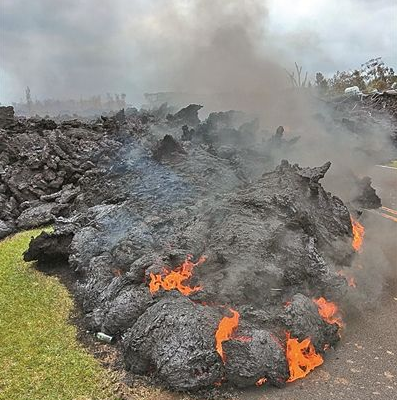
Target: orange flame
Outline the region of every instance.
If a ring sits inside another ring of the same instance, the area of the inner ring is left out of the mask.
[[[365,235],[365,230],[363,226],[356,220],[351,217],[350,216],[351,219],[353,235],[352,247],[356,252],[360,252],[362,247],[364,235]]]
[[[184,282],[192,276],[193,272],[193,268],[205,262],[206,258],[205,256],[200,257],[197,263],[193,263],[191,260],[193,255],[188,255],[184,262],[174,270],[170,270],[164,267],[165,276],[163,278],[161,274],[156,275],[150,272],[150,278],[149,289],[152,294],[156,292],[161,288],[165,290],[169,290],[176,289],[184,295],[188,295],[192,293],[202,289],[202,286],[191,287],[184,285]]]
[[[267,380],[267,379],[263,377],[264,378],[257,379],[259,380],[255,383],[258,387],[263,385]]]
[[[317,354],[314,347],[309,338],[304,339],[301,343],[297,338],[291,338],[290,332],[286,332],[287,338],[286,355],[289,366],[289,370],[290,376],[287,382],[291,382],[304,377],[313,370],[324,362],[321,355]]]
[[[313,299],[313,301],[317,304],[318,308],[318,311],[323,320],[330,324],[334,324],[336,323],[339,327],[343,327],[343,322],[340,316],[338,316],[338,312],[339,312],[337,305],[335,303],[327,301],[324,297],[320,297],[319,299]]]
[[[225,364],[226,357],[223,351],[222,342],[229,340],[232,336],[233,332],[235,331],[238,326],[239,320],[239,313],[231,308],[228,310],[232,313],[232,317],[223,317],[218,326],[218,328],[215,334],[216,350],[221,357]]]

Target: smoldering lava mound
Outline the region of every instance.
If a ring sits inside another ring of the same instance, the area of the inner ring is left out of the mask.
[[[347,282],[335,272],[347,264],[351,251],[348,238],[351,233],[349,212],[339,199],[325,192],[319,183],[330,164],[317,168],[300,168],[284,162],[275,171],[265,174],[255,182],[234,193],[221,195],[197,205],[183,199],[187,192],[180,187],[162,186],[165,192],[176,190],[174,203],[128,201],[120,205],[97,206],[90,209],[84,216],[60,226],[55,234],[39,237],[35,242],[69,240],[69,262],[78,275],[77,292],[91,329],[119,337],[125,358],[126,367],[138,374],[153,373],[171,388],[194,390],[211,386],[225,379],[241,387],[255,384],[258,379],[265,377],[269,383],[280,386],[289,378],[289,372],[285,352],[285,331],[302,340],[309,336],[318,353],[322,353],[325,346],[335,344],[339,338],[337,325],[324,322],[311,298],[322,296],[333,299],[343,295]],[[177,290],[160,290],[153,295],[149,291],[149,274],[161,274],[163,265],[173,268],[182,262],[187,254],[206,255],[206,262],[196,267],[188,284],[192,287],[198,285],[203,288],[186,297]],[[225,362],[216,351],[215,334],[221,318],[230,314],[229,307],[240,312],[240,323],[232,339],[223,343]],[[30,251],[34,252],[34,241]]]
[[[41,262],[67,261],[76,278],[75,293],[86,319],[87,328],[117,337],[127,369],[139,374],[152,374],[170,387],[180,390],[197,390],[227,381],[241,387],[252,385],[264,377],[272,385],[282,386],[290,376],[285,350],[287,333],[300,340],[310,338],[318,354],[338,342],[338,326],[323,320],[313,299],[323,296],[330,300],[336,300],[345,294],[348,282],[335,272],[350,265],[352,233],[349,212],[340,200],[325,191],[319,182],[329,168],[329,162],[318,168],[302,168],[284,161],[272,171],[272,149],[294,145],[279,138],[265,142],[255,135],[259,125],[254,121],[243,121],[239,112],[213,113],[202,123],[197,119],[197,105],[171,117],[155,120],[150,127],[140,128],[148,116],[138,114],[113,128],[97,127],[104,139],[110,138],[116,151],[104,160],[96,159],[102,170],[93,179],[88,171],[75,178],[81,192],[69,203],[69,211],[56,219],[54,234],[44,233],[33,241],[24,258]],[[191,278],[182,283],[188,287],[199,288],[186,296],[176,289],[150,292],[151,276],[164,276],[179,266],[190,253],[194,262],[204,255],[207,260],[193,268]],[[232,336],[221,343],[223,358],[215,336],[222,318],[231,316],[231,309],[240,316]],[[57,203],[63,192],[54,195]],[[53,141],[63,137],[62,131]],[[49,201],[45,195],[39,201]]]

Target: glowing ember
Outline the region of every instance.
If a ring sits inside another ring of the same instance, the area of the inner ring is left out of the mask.
[[[218,326],[218,328],[215,334],[216,349],[218,353],[221,357],[225,364],[226,359],[225,355],[223,351],[222,344],[225,341],[229,340],[232,336],[233,332],[235,331],[238,326],[239,320],[239,313],[232,309],[228,309],[232,313],[232,317],[223,317]]]
[[[363,243],[363,239],[365,234],[365,230],[363,226],[357,221],[355,220],[351,217],[352,228],[353,232],[353,237],[352,246],[354,250],[358,252],[362,250],[361,249]]]
[[[355,288],[357,287],[357,285],[354,277],[353,276],[349,276],[345,271],[341,270],[337,272],[338,274],[339,275],[344,277],[347,281],[349,286]]]
[[[248,336],[233,336],[233,339],[241,342],[250,342],[252,341],[252,337]]]
[[[256,382],[256,386],[258,386],[258,387],[263,385],[267,380],[266,378],[261,378]]]
[[[349,286],[355,288],[357,287],[357,285],[354,277],[349,277],[347,278],[348,284]]]
[[[309,338],[304,339],[301,343],[298,339],[291,338],[289,331],[287,333],[286,355],[289,366],[289,370],[290,376],[287,382],[291,382],[304,377],[313,370],[324,362],[321,355],[317,354],[314,347]]]
[[[324,297],[320,297],[319,299],[313,299],[313,301],[317,304],[318,308],[318,311],[323,320],[330,324],[334,324],[336,323],[339,327],[343,327],[343,323],[341,318],[342,317],[338,316],[339,311],[337,306],[335,303],[327,301]]]
[[[197,263],[191,262],[192,256],[188,255],[184,262],[174,270],[169,270],[166,268],[164,268],[164,272],[165,276],[162,276],[162,274],[156,274],[150,273],[150,278],[149,289],[152,294],[156,292],[161,288],[165,290],[171,290],[175,289],[185,295],[188,295],[201,289],[201,286],[191,287],[185,285],[184,282],[192,276],[193,272],[193,268],[205,262],[206,258],[205,256],[200,257]]]

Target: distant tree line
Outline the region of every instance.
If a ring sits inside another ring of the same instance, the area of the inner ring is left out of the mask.
[[[107,93],[105,98],[99,95],[86,98],[81,98],[78,100],[73,99],[67,100],[52,99],[38,100],[33,101],[31,91],[29,87],[27,87],[25,93],[25,101],[22,100],[17,103],[12,103],[17,113],[21,115],[45,115],[47,114],[52,116],[66,114],[92,115],[97,113],[113,111],[117,111],[126,107],[126,94],[113,94]]]
[[[316,73],[314,83],[308,77],[308,71],[302,76],[302,67],[295,62],[295,70],[290,71],[286,70],[288,77],[293,88],[310,88],[315,87],[322,93],[331,95],[344,93],[345,89],[349,87],[356,86],[362,91],[367,92],[371,92],[375,90],[380,91],[390,89],[393,84],[397,82],[397,77],[393,68],[386,66],[381,57],[369,60],[358,69],[346,71],[337,71],[332,77],[327,79],[320,71]]]
[[[356,86],[362,91],[367,92],[371,92],[375,90],[382,91],[390,88],[397,81],[397,77],[392,67],[386,66],[381,57],[378,57],[370,60],[361,65],[360,69],[356,69],[351,71],[337,71],[332,78],[327,79],[321,72],[317,72],[315,79],[315,85],[321,92],[329,94],[338,94],[343,93],[346,88]]]

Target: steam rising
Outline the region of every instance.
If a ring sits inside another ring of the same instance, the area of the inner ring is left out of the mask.
[[[328,189],[348,202],[351,180],[346,178],[347,174],[365,176],[374,164],[384,161],[393,153],[388,139],[389,129],[387,124],[373,126],[373,130],[363,135],[352,133],[342,126],[335,126],[330,109],[320,105],[317,99],[283,91],[289,84],[283,67],[293,65],[294,59],[289,57],[286,42],[275,41],[288,35],[270,33],[268,3],[260,0],[124,1],[109,2],[104,0],[42,0],[38,1],[4,0],[2,5],[4,26],[2,68],[9,76],[22,97],[24,87],[30,85],[33,96],[66,98],[92,95],[101,92],[127,92],[129,101],[140,102],[142,92],[174,91],[211,96],[205,106],[207,110],[241,109],[259,115],[262,127],[274,129],[279,125],[289,126],[292,133],[302,137],[292,152],[278,154],[275,163],[284,158],[302,165],[320,165],[329,160],[333,163],[325,184]],[[369,262],[381,272],[391,269],[389,257],[382,254]],[[311,32],[307,28],[294,42],[294,55],[305,46],[299,39]],[[313,48],[320,49],[321,37],[309,34]],[[325,119],[319,122],[315,117],[320,112]],[[355,0],[361,5],[368,2]],[[262,132],[260,139],[268,134]],[[307,60],[296,60],[302,64]]]
[[[269,92],[283,89],[287,84],[283,68],[290,68],[296,60],[313,74],[319,70],[328,74],[338,69],[354,68],[379,53],[392,65],[396,60],[391,50],[394,36],[393,0],[378,1],[375,8],[372,2],[361,0],[347,0],[337,4],[320,0],[296,0],[292,7],[290,1],[260,0],[229,1],[213,0],[87,0],[83,1],[73,0],[3,0],[1,14],[1,40],[0,81],[3,90],[1,96],[9,101],[23,97],[25,86],[31,86],[33,98],[77,98],[106,93],[125,92],[129,102],[140,104],[143,92],[176,91],[199,93],[233,93],[239,98],[245,93]],[[368,32],[362,29],[369,15],[381,23],[372,23]],[[356,48],[351,49],[351,43],[356,44]]]
[[[17,48],[11,45],[15,40],[13,27],[6,25],[4,69],[14,72],[14,78],[24,85],[30,85],[35,93],[62,97],[95,94],[99,91],[158,91],[162,90],[201,93],[230,93],[260,91],[264,89],[275,89],[284,86],[286,81],[282,68],[277,65],[272,47],[266,36],[267,10],[263,1],[253,0],[243,1],[200,0],[188,1],[120,1],[110,7],[107,1],[83,2],[61,0],[57,2],[46,0],[24,4],[25,12],[17,15],[17,11],[25,1],[6,1],[4,7],[6,20],[14,21],[27,33],[20,35]],[[54,15],[50,20],[47,15]]]

